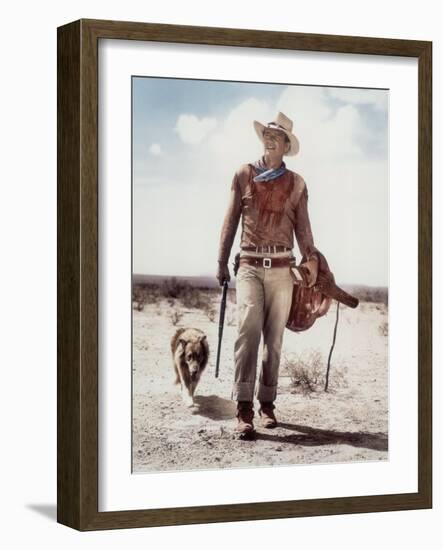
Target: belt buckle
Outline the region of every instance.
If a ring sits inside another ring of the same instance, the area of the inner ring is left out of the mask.
[[[272,267],[272,262],[271,258],[263,258],[263,267],[266,269],[268,269]]]

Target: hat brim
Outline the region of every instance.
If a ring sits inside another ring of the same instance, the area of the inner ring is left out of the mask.
[[[295,156],[299,151],[300,145],[299,147],[299,142],[295,135],[281,128],[280,131],[284,132],[290,141],[290,147],[289,151],[284,156]],[[253,124],[257,135],[261,142],[264,143],[263,135],[264,129],[265,131],[266,126],[257,121],[254,121]]]

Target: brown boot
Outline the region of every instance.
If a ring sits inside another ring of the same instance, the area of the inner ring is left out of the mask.
[[[254,411],[253,408],[253,401],[239,401],[237,405],[237,414],[238,424],[235,431],[238,435],[240,439],[250,439],[254,438],[255,434],[255,430],[253,424]]]
[[[259,414],[261,418],[261,423],[264,428],[271,429],[277,427],[277,420],[275,416],[273,411],[275,407],[273,402],[260,402],[261,406],[259,410]]]

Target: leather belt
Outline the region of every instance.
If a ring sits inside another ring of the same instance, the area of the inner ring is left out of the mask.
[[[240,257],[240,265],[245,264],[252,265],[256,267],[262,267],[268,269],[274,267],[288,267],[295,264],[295,258],[288,257],[286,258],[260,258],[254,257],[247,256],[243,257]]]
[[[247,251],[259,253],[273,253],[286,252],[291,250],[292,249],[281,245],[263,245],[265,246],[259,245],[261,246],[248,246],[242,247],[242,250]]]

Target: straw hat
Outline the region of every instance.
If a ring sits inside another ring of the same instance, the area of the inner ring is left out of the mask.
[[[290,142],[290,148],[286,155],[287,156],[292,156],[296,155],[299,151],[299,142],[296,136],[292,133],[293,127],[293,121],[281,112],[279,112],[277,116],[275,121],[269,122],[266,126],[257,121],[253,122],[255,130],[260,140],[264,143],[263,133],[266,128],[280,130],[284,132],[288,138]]]

